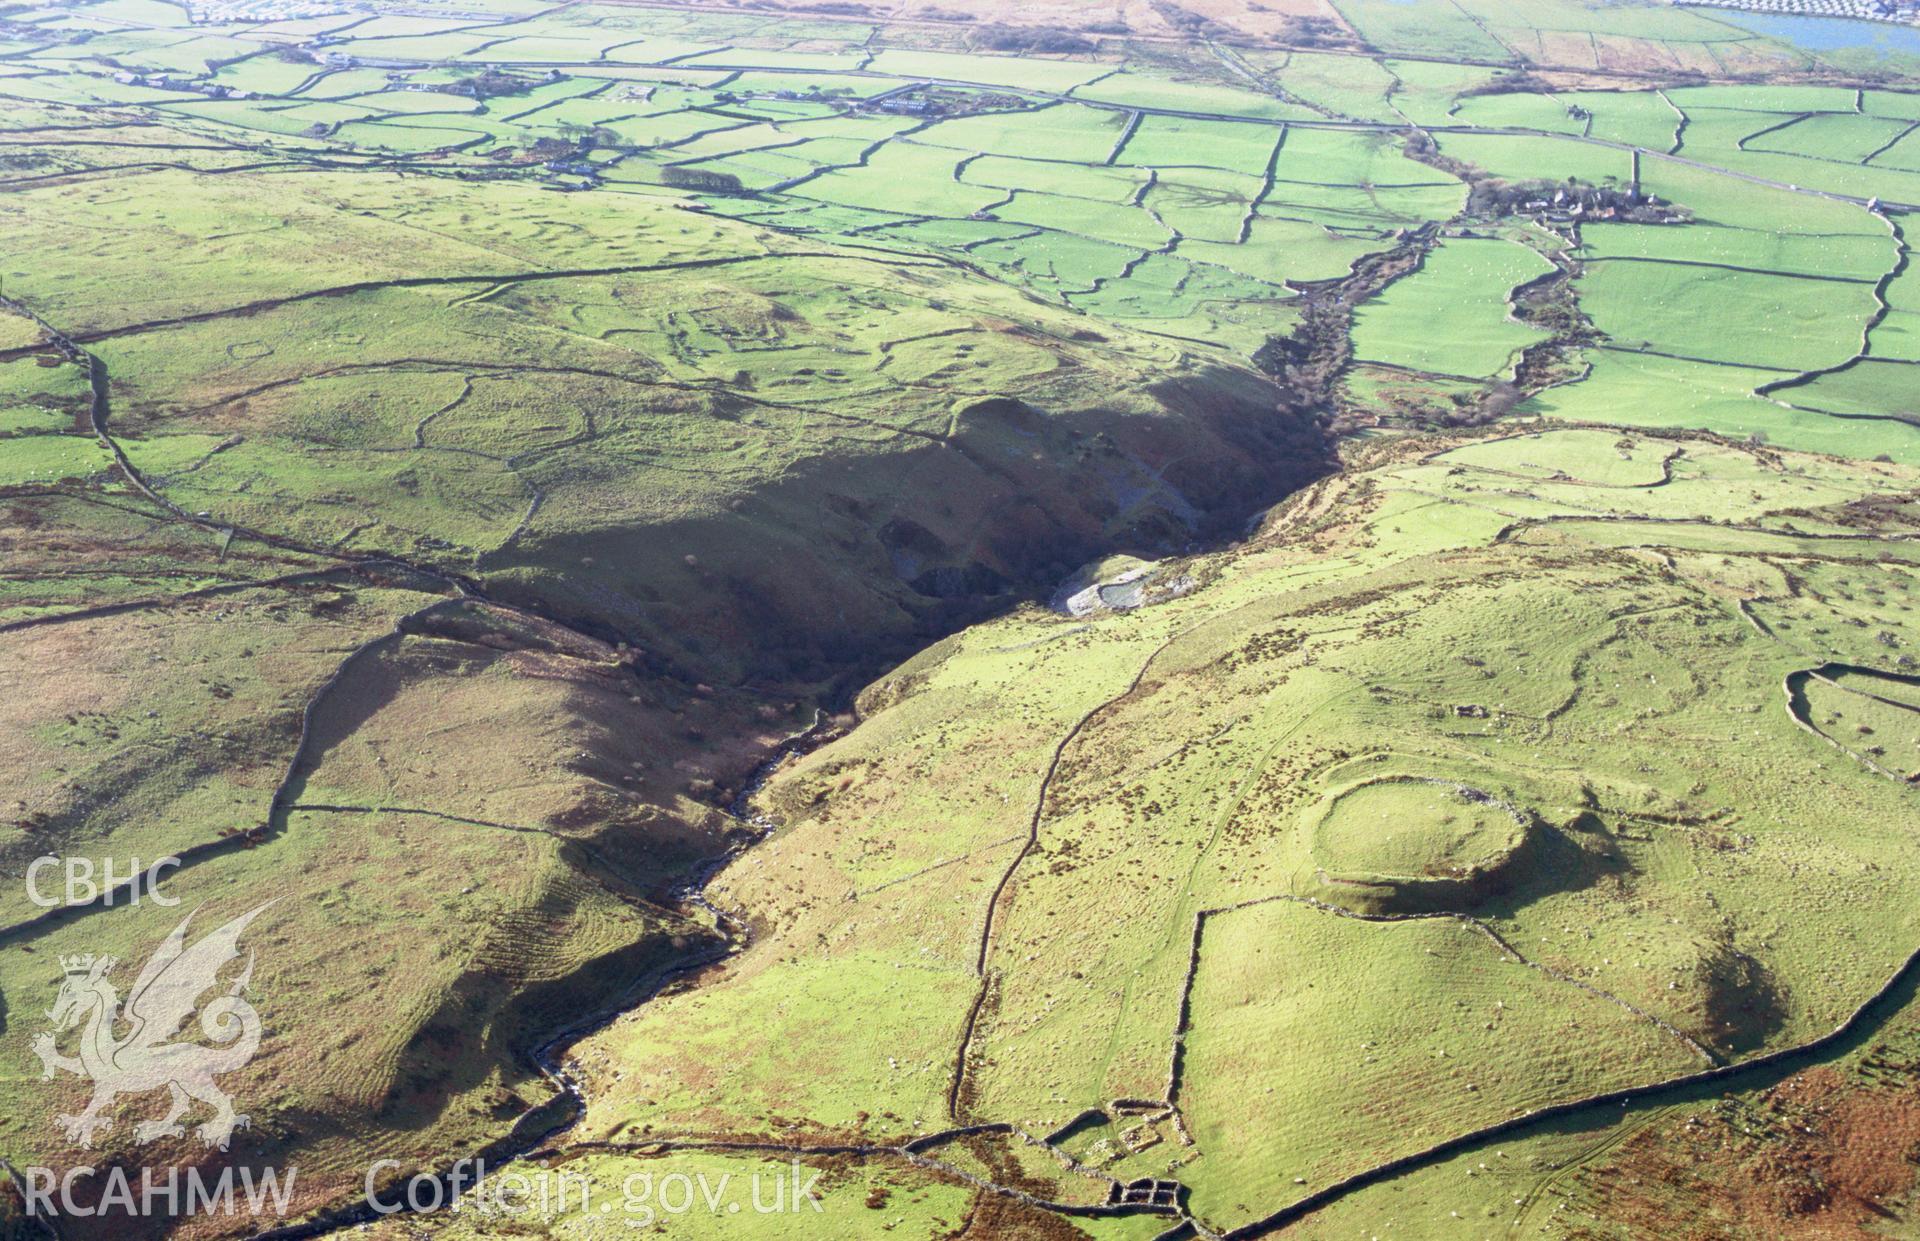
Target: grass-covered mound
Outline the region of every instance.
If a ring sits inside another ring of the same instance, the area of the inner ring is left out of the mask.
[[[1471,908],[1509,882],[1536,827],[1532,815],[1477,789],[1437,778],[1385,776],[1338,789],[1309,812],[1312,858],[1330,899],[1378,912],[1404,912],[1434,908]]]

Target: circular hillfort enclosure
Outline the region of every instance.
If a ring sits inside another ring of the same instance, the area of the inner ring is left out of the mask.
[[[1467,908],[1508,887],[1537,831],[1537,817],[1478,789],[1450,780],[1392,774],[1362,781],[1332,791],[1310,810],[1309,838],[1320,897],[1368,913],[1407,913]]]

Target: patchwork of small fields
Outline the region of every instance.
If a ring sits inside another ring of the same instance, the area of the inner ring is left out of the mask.
[[[408,166],[445,176],[543,176],[551,189],[586,193],[604,218],[665,197],[787,234],[960,262],[1070,309],[1184,341],[1214,341],[1244,355],[1296,324],[1302,289],[1391,249],[1402,230],[1452,220],[1463,204],[1458,178],[1403,151],[1407,121],[1436,126],[1440,154],[1502,179],[1628,184],[1638,148],[1643,186],[1693,213],[1687,227],[1592,222],[1582,232],[1576,295],[1608,350],[1632,350],[1728,393],[1725,429],[1820,447],[1822,418],[1901,415],[1910,356],[1896,291],[1879,289],[1906,251],[1904,232],[1862,209],[1867,200],[1920,202],[1920,171],[1902,168],[1920,108],[1900,89],[1739,85],[1492,90],[1489,70],[1394,58],[1397,52],[1577,65],[1545,30],[1581,30],[1581,41],[1656,40],[1683,66],[1701,49],[1729,64],[1728,28],[1689,14],[1619,31],[1542,1],[1542,13],[1463,16],[1457,38],[1430,24],[1410,43],[1391,4],[1340,12],[1382,58],[1300,52],[1131,66],[1098,57],[978,56],[942,46],[872,46],[860,24],[784,23],[775,35],[728,17],[583,5],[534,17],[411,17],[280,28],[273,24],[184,30],[161,9],[93,5],[97,28],[71,49],[51,26],[48,46],[12,55],[0,96],[27,121],[136,106],[160,131],[113,130],[36,145],[37,177],[237,167],[250,160]],[[1358,358],[1402,373],[1484,383],[1510,375],[1523,349],[1548,334],[1507,314],[1506,293],[1542,268],[1519,251],[1466,239],[1438,250],[1424,273],[1358,314]],[[1590,353],[1591,380],[1551,398],[1571,410],[1624,403],[1620,365]],[[1563,241],[1516,231],[1503,240],[1551,254]],[[1436,311],[1459,309],[1443,345],[1428,326]],[[1875,433],[1900,456],[1912,452],[1898,427]],[[1406,379],[1369,371],[1368,383],[1404,388]],[[235,97],[206,99],[201,83]]]

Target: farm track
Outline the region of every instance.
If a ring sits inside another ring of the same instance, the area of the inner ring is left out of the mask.
[[[905,255],[895,262],[842,251],[770,251],[760,253],[583,268],[530,269],[516,273],[458,274],[366,280],[257,300],[232,306],[67,335],[55,334],[55,342],[69,348],[163,329],[237,317],[247,317],[307,302],[382,290],[532,283],[544,281],[713,269],[767,261],[813,259],[872,262],[902,268],[939,266],[935,261],[912,261]],[[0,362],[14,361],[46,351],[43,344],[0,351]],[[0,298],[0,302],[46,326],[41,318],[10,298]]]
[[[172,596],[154,596],[24,618],[0,624],[0,636],[43,627],[102,619],[134,612],[169,609],[184,604],[255,590],[271,590],[351,574],[364,574],[375,565],[370,563],[299,571],[266,578],[236,581],[196,588]],[[395,561],[393,568],[403,568]]]
[[[1522,1199],[1505,1232],[1510,1241],[1516,1241],[1524,1234],[1532,1216],[1562,1177],[1606,1155],[1658,1122],[1664,1114],[1665,1109],[1657,1109],[1631,1123],[1623,1121],[1616,1133],[1610,1134],[1581,1153],[1577,1158],[1564,1162],[1537,1181]]]
[[[846,898],[850,901],[856,901],[890,888],[916,880],[934,872],[1023,839],[1023,834],[1017,833],[981,846],[974,850],[938,861],[913,872],[878,884],[873,887],[851,892]]]

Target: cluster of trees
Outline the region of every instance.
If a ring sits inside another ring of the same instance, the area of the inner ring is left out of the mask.
[[[1526,70],[1504,69],[1496,72],[1492,78],[1485,82],[1473,85],[1459,92],[1459,98],[1516,93],[1528,93],[1551,94],[1554,87],[1544,79]]]
[[[975,45],[989,50],[1007,52],[1079,53],[1095,51],[1095,44],[1082,36],[1068,31],[1039,27],[1022,27],[994,24],[980,29],[975,39]]]
[[[1633,187],[1597,185],[1574,178],[1561,181],[1543,179],[1511,182],[1492,176],[1487,170],[1444,154],[1424,130],[1409,133],[1403,147],[1405,155],[1464,181],[1470,187],[1465,213],[1483,218],[1498,218],[1526,210],[1529,203],[1543,201],[1569,211],[1578,204],[1587,215],[1610,209],[1627,220],[1663,223],[1681,222],[1688,217],[1687,211],[1655,196],[1637,192]]]
[[[1408,158],[1425,164],[1471,184],[1476,181],[1490,179],[1490,174],[1476,166],[1449,156],[1441,152],[1431,135],[1423,130],[1415,130],[1408,134],[1403,146],[1404,153]]]
[[[1466,212],[1484,218],[1497,218],[1529,210],[1529,205],[1543,202],[1566,212],[1577,206],[1587,215],[1612,209],[1621,218],[1646,222],[1672,222],[1685,213],[1656,197],[1642,194],[1629,187],[1598,185],[1570,178],[1565,181],[1537,180],[1510,182],[1482,175],[1471,181]]]
[[[474,76],[442,87],[447,92],[482,99],[522,93],[535,84],[531,81],[490,68]]]
[[[1175,29],[1190,36],[1201,38],[1229,38],[1239,33],[1203,14],[1197,13],[1169,0],[1151,0],[1153,9],[1162,19]]]
[[[1391,402],[1394,418],[1412,425],[1434,429],[1455,429],[1487,425],[1509,416],[1527,397],[1526,392],[1511,381],[1499,380],[1478,389],[1452,393],[1442,400],[1404,398]],[[1352,433],[1368,424],[1364,413],[1356,409],[1335,417],[1329,428],[1337,434]]]
[[[582,151],[598,147],[612,147],[621,145],[622,141],[619,134],[611,129],[574,122],[563,122],[555,126],[562,139]]]
[[[746,192],[738,176],[722,171],[681,166],[669,166],[662,170],[662,182],[669,186],[712,193],[739,194]]]
[[[543,137],[534,142],[527,150],[528,156],[541,161],[549,161],[565,158],[576,153],[577,148],[573,144],[557,138]]]
[[[1294,15],[1282,19],[1281,41],[1302,47],[1331,46],[1350,46],[1351,40],[1346,30],[1336,21],[1330,18]],[[1256,4],[1249,7],[1260,7]]]

